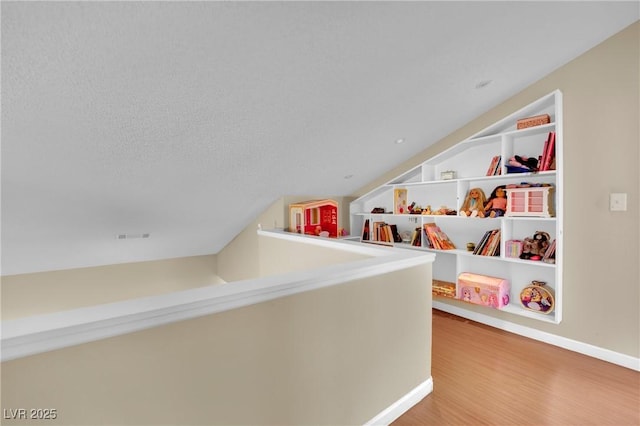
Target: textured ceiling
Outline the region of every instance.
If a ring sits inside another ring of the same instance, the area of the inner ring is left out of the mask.
[[[515,93],[637,20],[638,2],[124,2],[1,2],[2,152],[2,275],[214,253],[221,249],[274,200],[285,195],[348,195]],[[117,240],[120,233],[151,233],[150,239]],[[474,89],[481,80],[494,80],[486,89]],[[402,137],[405,144],[392,143]]]

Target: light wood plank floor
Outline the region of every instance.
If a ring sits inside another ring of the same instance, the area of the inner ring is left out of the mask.
[[[433,310],[433,325],[432,374],[434,384],[434,391],[393,423],[394,426],[445,425],[640,425],[640,373],[635,371],[477,323],[439,311]]]

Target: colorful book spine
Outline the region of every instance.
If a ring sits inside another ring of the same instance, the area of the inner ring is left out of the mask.
[[[362,236],[362,240],[365,241],[371,240],[370,239],[370,234],[369,223],[369,219],[366,219],[363,226]]]
[[[454,244],[442,230],[434,223],[424,224],[424,230],[426,238],[428,238],[432,246],[432,248],[440,250],[450,250],[456,248]]]
[[[546,263],[555,263],[555,262],[556,240],[554,239],[549,246],[543,256],[542,261]]]
[[[540,170],[545,171],[549,170],[553,160],[555,156],[555,132],[549,132],[548,143],[545,152],[543,156],[543,164]]]
[[[483,236],[476,246],[473,252],[474,255],[479,255],[483,249],[485,245],[487,240],[491,234],[492,231],[487,231]]]
[[[486,176],[490,176],[499,175],[501,174],[501,156],[499,155],[495,155],[492,159],[486,173]]]
[[[496,234],[500,231],[496,230],[492,230],[490,235],[480,255],[485,256],[490,256],[491,247],[493,247],[496,236]]]
[[[506,257],[515,258],[519,258],[519,257],[522,252],[523,242],[520,240],[509,240],[505,242],[505,253]]]
[[[538,171],[542,171],[543,169],[542,167],[546,159],[546,154],[548,147],[550,137],[551,133],[547,134],[547,138],[544,143],[541,154],[538,159]]]

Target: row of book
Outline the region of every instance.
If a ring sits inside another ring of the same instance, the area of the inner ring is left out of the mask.
[[[430,248],[445,250],[455,249],[455,245],[450,240],[448,236],[434,223],[428,223],[423,225],[423,229],[416,227],[412,233],[410,243],[411,246],[420,247],[422,246],[422,236],[424,232],[426,246]]]
[[[410,246],[422,247],[422,238],[423,232],[425,241],[427,247],[440,250],[450,250],[456,248],[454,244],[444,232],[434,223],[427,223],[423,225],[423,230],[419,227],[415,228],[411,235]],[[388,224],[382,221],[371,222],[367,219],[364,224],[362,234],[362,241],[383,244],[391,244],[402,241],[395,224]]]
[[[444,250],[450,250],[456,248],[454,244],[444,232],[434,223],[426,223],[423,225],[425,237],[425,241],[428,247],[433,249]]]
[[[486,232],[485,233],[478,244],[476,246],[473,252],[474,255],[489,256],[500,256],[500,236],[501,232],[500,229],[494,229]]]
[[[423,225],[423,230],[419,227],[415,228],[411,237],[410,246],[422,247],[422,236],[424,232],[426,246],[433,249],[444,250],[456,249],[455,245],[441,228],[434,223],[427,223]],[[390,244],[403,241],[399,235],[395,224],[390,224],[380,221],[376,221],[370,226],[369,220],[366,220],[363,228],[362,241]],[[487,230],[473,251],[473,255],[490,256],[500,256],[500,243],[501,233],[500,229]],[[518,240],[510,240],[505,242],[505,254],[507,257],[518,258],[522,250],[522,241]],[[555,258],[556,240],[554,239],[549,246],[541,260],[547,263],[555,263]]]
[[[388,224],[382,221],[374,221],[371,225],[368,219],[364,223],[362,235],[362,241],[374,242],[391,244],[394,242],[401,242],[401,238],[397,230],[397,225],[393,224]]]

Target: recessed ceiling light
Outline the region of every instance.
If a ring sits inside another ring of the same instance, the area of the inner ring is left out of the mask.
[[[487,86],[492,83],[492,80],[485,80],[478,82],[475,86],[476,89],[481,89]]]
[[[395,144],[401,144],[405,142],[406,141],[402,138],[398,139],[395,142]]]

